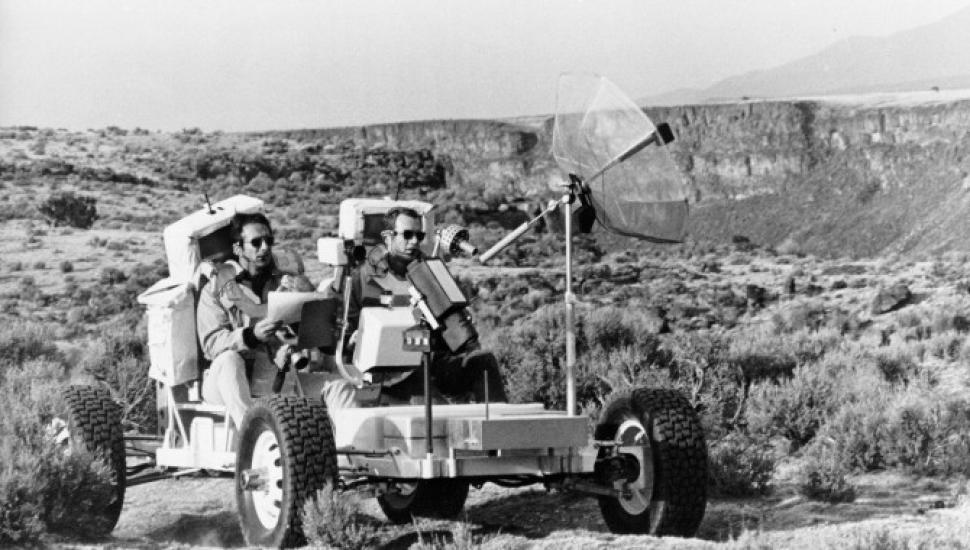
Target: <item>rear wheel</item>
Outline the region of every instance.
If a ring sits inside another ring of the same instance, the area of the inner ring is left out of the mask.
[[[635,481],[618,480],[613,483],[615,488],[624,492],[618,497],[599,497],[599,504],[606,524],[614,533],[636,533],[657,535],[694,536],[706,509],[707,449],[702,429],[695,412],[683,395],[673,390],[640,388],[611,402],[604,410],[601,423],[596,427],[596,440],[613,440],[618,443],[617,452],[635,456],[640,464],[639,475]]]
[[[247,545],[263,547],[291,547],[306,544],[301,517],[304,503],[329,483],[335,483],[338,470],[332,427],[325,406],[318,401],[295,397],[272,396],[260,400],[246,415],[241,425],[236,470],[236,496],[241,527]]]
[[[92,526],[91,533],[97,535],[105,535],[111,532],[117,523],[123,506],[126,484],[126,461],[123,432],[121,425],[121,407],[113,401],[106,388],[74,385],[65,389],[62,394],[67,405],[68,413],[67,426],[71,448],[81,447],[102,458],[108,467],[113,488],[113,497],[105,502],[93,503],[86,512],[97,519],[96,524]]]
[[[412,523],[414,517],[430,517],[448,519],[456,518],[462,512],[469,490],[468,482],[457,479],[431,479],[433,480],[399,481],[390,483],[389,491],[379,496],[377,500],[382,510],[389,520],[398,524]]]

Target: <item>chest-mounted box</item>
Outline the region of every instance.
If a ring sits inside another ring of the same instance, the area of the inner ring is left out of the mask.
[[[477,340],[477,333],[471,321],[471,317],[467,310],[468,300],[442,260],[438,258],[431,258],[412,262],[408,267],[407,277],[415,289],[423,298],[427,306],[427,311],[440,327],[442,338],[452,352],[459,352]]]

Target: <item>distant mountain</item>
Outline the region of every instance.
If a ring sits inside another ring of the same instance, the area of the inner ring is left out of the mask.
[[[682,89],[640,99],[642,105],[664,105],[698,103],[717,101],[735,101],[741,98],[769,98],[833,94],[923,90],[934,88],[970,88],[970,7],[937,22],[880,38],[854,37],[838,42],[816,54],[770,69],[750,72],[727,78],[705,89]]]

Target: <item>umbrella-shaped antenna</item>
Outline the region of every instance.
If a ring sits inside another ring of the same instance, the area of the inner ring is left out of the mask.
[[[542,213],[515,229],[478,258],[485,263],[561,205],[565,222],[566,284],[566,355],[567,411],[569,415],[577,415],[575,385],[575,297],[572,291],[572,206],[578,198],[583,207],[594,210],[597,221],[613,232],[657,242],[680,242],[684,236],[688,211],[687,204],[688,186],[665,146],[674,139],[668,124],[654,125],[642,110],[606,78],[597,75],[565,74],[560,77],[553,140],[553,154],[560,168],[570,176],[562,198],[551,202]]]
[[[553,141],[553,154],[563,172],[577,176],[583,181],[591,203],[601,224],[611,231],[656,242],[678,242],[683,240],[686,228],[688,185],[664,145],[674,138],[668,125],[656,126],[637,105],[605,77],[586,74],[567,74],[560,77]]]

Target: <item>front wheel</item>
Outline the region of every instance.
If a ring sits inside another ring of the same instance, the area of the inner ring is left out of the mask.
[[[126,486],[126,457],[124,439],[121,423],[121,408],[111,397],[107,389],[101,387],[74,385],[63,390],[63,396],[68,408],[67,426],[71,448],[81,447],[103,459],[108,467],[113,491],[112,497],[108,501],[93,503],[91,510],[85,510],[95,518],[95,524],[90,527],[93,534],[105,535],[111,532],[117,523],[123,506]]]
[[[454,519],[462,512],[470,488],[467,482],[459,479],[430,479],[432,480],[400,481],[391,483],[388,492],[378,496],[378,503],[388,519],[397,524],[411,523],[414,517],[430,517],[448,519]]]
[[[274,548],[300,546],[306,543],[302,522],[303,506],[307,500],[315,498],[317,491],[336,482],[338,470],[332,426],[325,406],[318,401],[295,397],[273,396],[261,399],[247,413],[241,425],[236,468],[236,497],[241,528],[247,545]]]
[[[706,508],[707,450],[703,432],[695,412],[683,395],[673,390],[640,388],[628,395],[616,398],[604,409],[602,420],[596,428],[595,439],[612,440],[618,444],[616,452],[634,455],[640,464],[639,475],[635,481],[617,480],[613,486],[622,493],[616,497],[601,496],[598,500],[604,520],[612,532],[693,537],[698,529]]]

